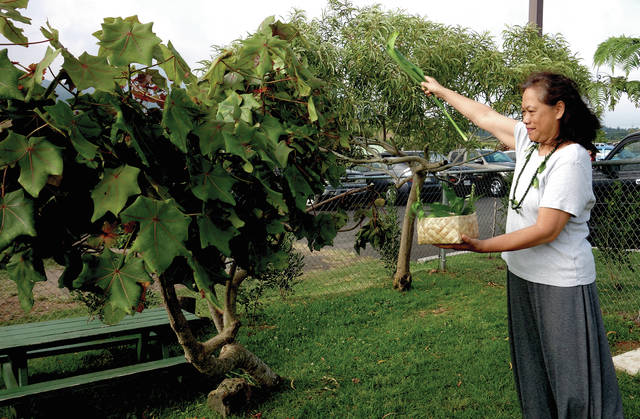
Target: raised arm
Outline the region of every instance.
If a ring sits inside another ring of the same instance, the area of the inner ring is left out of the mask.
[[[433,94],[448,103],[466,117],[474,124],[480,128],[489,132],[510,149],[515,149],[515,144],[514,131],[517,121],[500,114],[487,105],[481,103],[461,95],[453,90],[446,88],[439,84],[433,77],[425,76],[425,81],[421,84],[424,92],[428,95]]]

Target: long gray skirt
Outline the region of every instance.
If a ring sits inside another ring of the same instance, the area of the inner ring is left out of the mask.
[[[559,418],[612,419],[623,418],[622,404],[614,368],[602,319],[596,284],[572,287],[559,287],[529,282],[508,271],[508,305],[510,348],[515,382],[524,418],[531,419]]]

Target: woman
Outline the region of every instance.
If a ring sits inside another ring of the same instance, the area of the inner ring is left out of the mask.
[[[473,239],[463,236],[464,243],[442,247],[479,252],[501,252],[508,267],[507,277],[509,338],[514,376],[523,416],[532,419],[555,418],[623,418],[622,405],[616,377],[602,320],[595,282],[595,265],[591,248],[587,240],[588,231],[587,222],[595,200],[592,190],[592,177],[589,151],[596,151],[592,141],[600,125],[598,120],[580,97],[576,84],[566,77],[551,73],[534,73],[522,86],[522,122],[517,121],[499,114],[489,107],[441,86],[434,78],[427,76],[421,86],[427,95],[433,94],[449,103],[479,127],[490,132],[509,148],[516,150],[517,160],[509,201],[506,234],[483,240]]]

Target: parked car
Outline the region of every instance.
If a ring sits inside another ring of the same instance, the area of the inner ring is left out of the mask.
[[[430,173],[426,175],[425,180],[420,191],[420,200],[423,202],[435,202],[440,200],[442,195],[442,187],[438,179],[432,174]],[[409,194],[413,183],[411,179],[403,184],[397,191],[395,203],[397,205],[406,205],[407,203]],[[405,169],[399,173],[399,180],[402,180],[406,178],[412,178],[412,173],[410,167],[406,164],[401,163],[393,165]]]
[[[316,197],[313,203],[319,203],[348,192],[352,192],[317,208],[318,210],[353,209],[367,207],[376,199],[381,197],[387,200],[391,195],[387,193],[404,179],[412,176],[411,170],[407,164],[403,163],[388,165],[381,163],[372,163],[365,165],[356,165],[347,169],[338,186],[327,185],[322,194]],[[439,181],[432,175],[427,175],[419,196],[423,202],[433,202],[440,199],[442,188]],[[412,182],[409,178],[396,191],[394,205],[406,205]]]
[[[597,143],[599,144],[595,146],[598,150],[598,152],[595,157],[595,160],[598,161],[605,159],[608,154],[613,150],[614,146],[609,144]]]
[[[466,175],[465,179],[457,179],[456,183],[458,187],[454,189],[459,196],[467,195],[471,189],[471,184],[476,184],[476,193],[496,197],[504,196],[507,191],[507,183],[506,179],[513,170],[515,166],[515,162],[502,151],[483,149],[475,149],[471,150],[461,149],[450,151],[447,160],[452,163],[464,163],[462,171],[479,170],[483,170],[484,172]],[[460,166],[456,166],[449,171],[449,174],[454,174]],[[502,169],[508,169],[505,171],[499,171]]]
[[[515,150],[506,150],[508,151],[504,151],[504,155],[505,154],[514,162],[516,162],[516,154]]]
[[[606,242],[621,248],[640,248],[640,163],[624,164],[615,164],[616,160],[640,159],[640,131],[626,137],[615,146],[604,159],[594,164],[593,177],[593,189],[596,200],[596,204],[592,210],[590,224],[590,239],[593,245],[602,245]]]

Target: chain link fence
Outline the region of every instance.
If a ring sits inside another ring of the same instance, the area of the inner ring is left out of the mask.
[[[376,285],[390,286],[395,266],[393,258],[397,255],[401,226],[407,211],[406,202],[411,185],[408,181],[396,188],[398,180],[386,174],[353,174],[339,187],[327,187],[324,193],[308,203],[311,211],[345,211],[350,219],[335,238],[332,246],[311,252],[304,241],[293,242],[292,248],[300,269],[289,271],[289,277],[281,281],[280,293],[293,291],[296,296],[315,298],[329,294],[356,291]],[[639,278],[640,257],[640,161],[608,163],[594,163],[594,175],[593,188],[598,200],[592,212],[590,241],[594,247],[600,295],[604,311],[623,315],[627,319],[637,319],[640,314],[640,284]],[[481,197],[476,203],[480,239],[502,234],[505,228],[508,193],[513,175],[512,170],[472,170],[459,166],[444,173],[428,176],[421,190],[421,198],[424,203],[442,201],[442,184],[449,184],[459,197],[469,194],[473,184]],[[48,281],[35,283],[34,292],[35,303],[31,313],[24,313],[19,304],[16,284],[7,277],[0,278],[0,323],[20,323],[37,320],[46,320],[48,311],[57,311],[56,318],[66,311],[71,316],[82,312],[84,305],[76,295],[58,287],[57,278],[62,271],[59,266],[52,264],[46,267]],[[375,249],[369,243],[358,251],[354,247],[362,226],[369,222],[372,216],[381,222],[392,227],[389,238]],[[418,245],[415,233],[410,258],[412,262],[432,261],[434,268],[455,264],[455,258],[449,250],[445,251],[431,245]],[[257,281],[245,283],[247,305],[257,302],[251,295],[263,293]]]
[[[320,204],[311,210],[330,211],[344,210],[349,217],[349,222],[338,234],[332,245],[319,251],[310,252],[303,241],[295,244],[296,251],[304,255],[303,293],[324,293],[329,289],[341,292],[366,285],[366,277],[370,278],[369,286],[377,281],[386,281],[390,287],[393,272],[385,261],[384,245],[375,250],[370,244],[358,252],[354,248],[359,228],[373,216],[395,224],[398,236],[407,211],[406,200],[411,185],[407,182],[397,189],[398,180],[388,175],[369,175],[365,172],[358,175],[351,174],[339,188],[329,187],[309,205]],[[627,319],[640,320],[640,231],[640,162],[631,160],[618,162],[593,162],[593,189],[597,199],[589,224],[591,234],[589,239],[593,247],[597,268],[597,279],[603,311],[618,314]],[[478,217],[480,238],[488,238],[504,233],[505,229],[509,189],[513,178],[513,169],[497,170],[475,170],[462,166],[428,177],[421,191],[421,198],[425,203],[443,200],[442,185],[447,184],[460,196],[468,196],[474,184],[477,195],[481,196],[475,204]],[[437,259],[440,267],[455,263],[455,258],[447,255],[453,253],[430,245],[418,245],[415,233],[411,250],[411,262],[421,262]],[[376,208],[378,198],[386,199],[384,207]],[[376,207],[375,215],[371,214],[372,207]],[[359,279],[353,283],[352,278]]]

